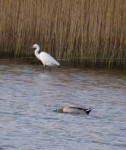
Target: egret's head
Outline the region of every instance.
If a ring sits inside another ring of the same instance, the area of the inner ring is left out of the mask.
[[[31,47],[34,48],[38,48],[40,46],[37,44],[35,44]]]

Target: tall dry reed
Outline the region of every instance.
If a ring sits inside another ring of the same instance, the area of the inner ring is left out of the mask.
[[[25,56],[27,57],[33,54],[31,47],[34,43],[38,43],[41,45],[41,49],[47,51],[58,59],[62,61],[69,62],[73,61],[80,62],[86,64],[105,64],[109,67],[112,65],[126,67],[126,0],[0,0],[0,57],[8,56],[13,57]]]

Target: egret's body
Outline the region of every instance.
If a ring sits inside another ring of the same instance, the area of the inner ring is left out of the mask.
[[[77,107],[68,106],[55,110],[58,112],[64,113],[68,113],[81,114],[89,114],[91,110],[91,108],[88,109],[79,107]]]
[[[43,52],[39,53],[40,48],[38,44],[34,44],[33,47],[33,48],[37,48],[35,50],[35,56],[42,62],[44,66],[51,67],[59,67],[60,66],[59,62],[56,61],[52,56],[45,52]]]

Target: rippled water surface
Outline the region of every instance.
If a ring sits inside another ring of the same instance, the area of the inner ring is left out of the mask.
[[[85,69],[65,68],[55,69],[50,72],[46,70],[43,73],[41,65],[31,65],[1,62],[0,69],[0,150],[38,150],[36,149],[45,150],[114,150],[122,150],[126,149],[126,72],[122,71],[115,71],[97,70]],[[90,115],[75,115],[59,113],[54,112],[54,110],[63,106],[74,105],[72,104],[86,107],[90,107],[93,109]]]

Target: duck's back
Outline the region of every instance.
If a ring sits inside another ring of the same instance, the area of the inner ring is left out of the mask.
[[[85,113],[84,109],[79,107],[64,107],[63,110],[63,112],[70,113]]]

